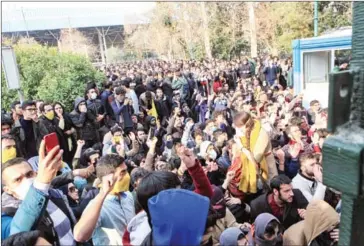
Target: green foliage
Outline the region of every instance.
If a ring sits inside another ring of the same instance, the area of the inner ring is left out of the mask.
[[[331,29],[334,29],[339,27],[350,26],[352,25],[352,15],[351,2],[319,2],[319,33],[321,33]]]
[[[67,110],[71,110],[74,99],[78,96],[84,96],[85,84],[89,81],[94,81],[101,83],[104,78],[102,74],[95,69],[87,58],[79,55],[68,53],[58,53],[57,49],[45,47],[38,44],[18,44],[14,46],[17,59],[21,81],[21,88],[24,94],[25,99],[37,99],[39,98],[53,102],[58,101],[62,103],[66,106]],[[2,87],[3,91],[2,100],[2,104],[8,109],[11,102],[17,99],[15,92],[6,89],[3,82]]]
[[[10,109],[10,105],[13,101],[18,100],[18,98],[17,91],[8,89],[6,82],[5,75],[2,69],[1,71],[1,107],[5,109]]]

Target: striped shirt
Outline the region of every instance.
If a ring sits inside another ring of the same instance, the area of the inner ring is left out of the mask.
[[[74,239],[71,227],[71,224],[68,218],[63,212],[63,211],[56,206],[51,200],[49,200],[47,208],[47,212],[48,212],[53,222],[53,225],[58,236],[60,245],[76,245]]]

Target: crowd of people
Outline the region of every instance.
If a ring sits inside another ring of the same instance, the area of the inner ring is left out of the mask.
[[[257,245],[297,245],[330,246],[338,243],[341,202],[340,193],[323,184],[321,149],[326,138],[331,136],[327,130],[327,109],[322,109],[318,100],[311,101],[309,109],[302,106],[303,94],[295,95],[292,89],[292,60],[269,56],[265,58],[243,58],[230,61],[216,60],[179,60],[173,61],[149,60],[109,65],[99,69],[106,75],[101,87],[97,82],[85,82],[85,93],[74,99],[74,108],[68,112],[61,102],[50,102],[39,100],[14,101],[9,113],[3,112],[1,124],[2,159],[2,245]],[[45,136],[56,133],[58,145],[47,152]]]

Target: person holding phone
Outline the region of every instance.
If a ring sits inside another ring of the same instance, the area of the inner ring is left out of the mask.
[[[39,164],[37,173],[33,171],[31,166],[24,158],[16,158],[7,162],[2,165],[2,175],[6,200],[3,194],[2,201],[2,210],[8,220],[3,219],[4,214],[2,216],[2,234],[4,239],[10,235],[20,232],[33,230],[34,228],[42,232],[41,235],[49,242],[53,245],[74,245],[75,243],[73,236],[72,229],[75,223],[75,218],[72,212],[64,201],[63,192],[50,188],[51,182],[55,177],[62,164],[62,157],[63,151],[57,145],[46,154],[46,146],[45,141],[42,141],[39,151]],[[48,213],[43,213],[45,209]]]

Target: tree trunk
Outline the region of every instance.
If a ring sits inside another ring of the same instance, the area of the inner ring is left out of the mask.
[[[208,24],[208,19],[205,4],[205,2],[200,2],[201,10],[201,14],[203,23],[203,27],[204,31],[203,30],[204,38],[205,50],[207,58],[212,59],[212,55],[210,41],[209,31]]]
[[[257,57],[257,43],[256,26],[255,15],[254,4],[256,3],[252,2],[247,2],[249,15],[250,32],[251,46],[251,57]]]

